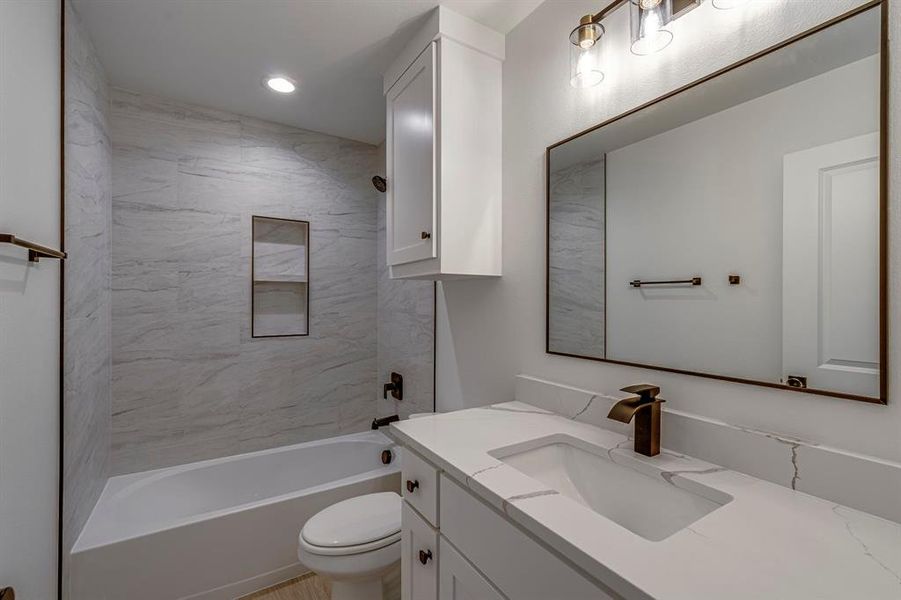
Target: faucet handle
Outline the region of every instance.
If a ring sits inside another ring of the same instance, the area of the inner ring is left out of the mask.
[[[642,401],[653,400],[659,394],[660,390],[659,386],[655,386],[650,384],[637,384],[621,388],[621,391],[632,394],[638,394]]]

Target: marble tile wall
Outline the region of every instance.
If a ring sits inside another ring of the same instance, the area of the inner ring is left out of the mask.
[[[376,208],[381,198],[369,182],[379,160],[374,146],[113,88],[111,118],[113,149],[112,307],[113,351],[112,474],[121,474],[365,430],[376,412],[377,330]],[[310,337],[252,339],[250,328],[251,215],[310,220]]]
[[[435,282],[412,280],[391,280],[388,271],[386,253],[386,210],[385,195],[380,193],[377,211],[378,219],[378,331],[377,335],[379,388],[378,403],[379,416],[397,414],[406,419],[410,414],[434,412],[434,320]],[[397,401],[389,395],[386,401],[381,392],[383,383],[389,382],[392,370],[404,376],[404,401]],[[384,175],[384,144],[379,149],[379,165],[378,174]]]
[[[669,409],[663,405],[662,444],[667,450],[697,458],[796,490],[901,523],[901,464],[870,456],[845,451],[777,433],[751,428],[738,423],[727,423],[687,412]],[[520,374],[516,379],[516,399],[523,402],[584,422],[628,435],[632,434],[632,427],[607,419],[611,405],[628,395],[621,392],[595,392]]]
[[[71,4],[66,1],[65,64],[65,196],[66,246],[69,256],[65,264],[64,348],[64,505],[62,541],[66,558],[105,484],[109,468],[111,347],[110,242],[111,204],[111,151],[108,120],[109,90],[106,77],[93,46]],[[68,574],[64,563],[64,578]]]
[[[553,172],[550,181],[551,205],[549,239],[549,319],[548,342],[551,351],[577,355],[603,358],[605,354],[605,183],[604,159],[602,158],[569,165]]]

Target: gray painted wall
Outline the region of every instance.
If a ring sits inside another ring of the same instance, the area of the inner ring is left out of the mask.
[[[108,119],[109,99],[107,80],[92,44],[70,4],[66,1],[65,165],[65,192],[66,248],[69,254],[65,267],[64,348],[64,508],[62,538],[66,557],[105,484],[109,466],[110,422],[111,324],[110,270],[111,188],[111,154]]]
[[[113,362],[112,473],[121,474],[365,430],[375,413],[377,332],[376,208],[381,199],[369,182],[379,159],[374,146],[194,106],[114,89],[112,96],[113,180]],[[310,337],[252,339],[250,333],[251,215],[292,218],[311,221]]]

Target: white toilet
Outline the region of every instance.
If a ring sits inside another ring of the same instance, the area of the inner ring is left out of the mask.
[[[398,565],[401,557],[401,497],[392,491],[359,496],[339,502],[319,512],[307,521],[300,532],[298,555],[300,562],[316,573],[331,580],[331,600],[381,600],[383,596],[382,587],[383,577]]]

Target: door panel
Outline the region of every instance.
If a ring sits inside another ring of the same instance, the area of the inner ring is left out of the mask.
[[[387,101],[387,138],[388,206],[386,227],[388,265],[395,265],[436,257],[435,196],[435,112],[434,108],[435,64],[434,41],[417,59],[389,91]]]
[[[49,258],[29,264],[26,250],[0,243],[0,587],[13,586],[19,599],[50,600],[57,595],[58,442],[59,438],[60,262]],[[51,1],[3,0],[0,4],[0,230],[50,247],[60,247],[60,3]]]
[[[807,377],[807,387],[829,389],[876,397],[879,390],[879,176],[878,134],[869,134],[790,154],[784,157],[783,262],[783,379],[796,375]]]

